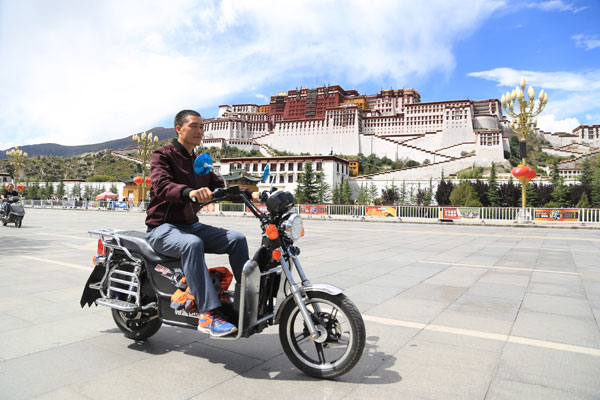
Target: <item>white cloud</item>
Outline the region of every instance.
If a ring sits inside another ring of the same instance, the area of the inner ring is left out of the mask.
[[[256,94],[255,97],[261,100],[266,103],[269,103],[271,98],[263,94]]]
[[[525,7],[530,8],[534,8],[539,9],[543,11],[557,11],[559,12],[570,11],[574,13],[577,13],[587,8],[588,7],[576,7],[573,3],[567,2],[560,0],[549,0],[549,1],[526,3]]]
[[[577,126],[581,125],[577,118],[566,118],[561,120],[557,120],[555,114],[543,114],[538,117],[538,128],[546,132],[564,132],[571,133]]]
[[[473,72],[466,75],[476,77],[498,82],[498,86],[504,86],[513,87],[518,85],[523,76],[526,80],[528,85],[532,85],[539,88],[550,89],[556,89],[570,91],[581,91],[600,90],[600,70],[594,70],[582,72],[545,72],[522,70],[517,70],[510,68],[497,68],[487,71]]]
[[[600,47],[600,40],[597,35],[588,35],[578,34],[571,37],[575,42],[576,46],[579,47],[585,48],[585,50],[591,50],[595,48]]]
[[[0,149],[12,143],[23,144],[50,141],[65,144],[79,144],[112,139],[145,129],[171,116],[181,108],[216,107],[222,99],[235,94],[260,91],[261,86],[318,79],[322,82],[343,82],[349,86],[375,81],[400,88],[414,79],[434,73],[450,74],[456,63],[451,49],[456,41],[464,39],[506,4],[504,0],[440,0],[421,2],[386,0],[373,4],[357,0],[336,1],[310,0],[299,2],[264,1],[260,2],[183,0],[175,2],[156,0],[118,2],[66,0],[0,2],[0,88]]]

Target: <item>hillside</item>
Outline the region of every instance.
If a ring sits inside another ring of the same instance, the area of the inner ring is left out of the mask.
[[[66,157],[74,156],[86,153],[96,152],[104,150],[114,150],[133,146],[132,138],[132,134],[123,138],[100,143],[86,145],[72,146],[68,146],[52,143],[19,146],[20,149],[27,153],[30,158],[37,155],[59,156]],[[174,128],[168,128],[156,127],[147,131],[159,137],[159,140],[165,140],[176,136]],[[0,150],[0,160],[6,158],[6,151],[10,149]]]

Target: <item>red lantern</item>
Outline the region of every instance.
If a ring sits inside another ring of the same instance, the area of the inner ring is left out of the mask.
[[[141,176],[136,176],[133,180],[134,183],[139,186],[141,184],[145,181],[144,180]]]
[[[151,186],[151,181],[150,177],[147,177],[145,180],[146,187],[147,186]]]
[[[512,170],[512,175],[518,178],[521,183],[527,184],[530,180],[535,178],[536,176],[536,171],[531,168],[522,164],[520,164]]]
[[[19,184],[17,187],[18,190],[21,191],[25,190],[26,186],[23,184]]]

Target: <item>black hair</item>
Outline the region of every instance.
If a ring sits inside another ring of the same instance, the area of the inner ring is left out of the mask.
[[[185,122],[186,118],[190,115],[198,117],[202,118],[201,117],[201,115],[197,112],[193,110],[182,110],[176,114],[174,121],[174,127],[176,128],[177,125],[182,126]]]

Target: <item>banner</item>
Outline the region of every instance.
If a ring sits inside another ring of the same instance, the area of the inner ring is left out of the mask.
[[[301,211],[302,214],[321,215],[326,215],[327,213],[327,206],[325,205],[300,205]]]
[[[480,217],[479,212],[480,214],[480,209],[477,207],[460,207],[459,210],[460,218],[465,219],[479,219]]]
[[[366,216],[385,217],[391,217],[389,216],[396,217],[397,215],[397,211],[396,207],[392,206],[367,206],[366,209]]]
[[[92,201],[88,202],[88,208],[98,208],[98,202],[96,201]]]
[[[560,221],[575,222],[579,221],[579,209],[535,209],[535,221]]]
[[[215,212],[215,205],[216,204],[212,203],[205,206],[200,209],[200,212]]]
[[[265,213],[267,213],[267,208],[266,204],[254,204],[260,212]],[[249,208],[246,205],[245,209],[247,213],[251,212]]]
[[[448,208],[444,207],[443,209],[442,207],[440,219],[452,219],[452,220],[456,219],[460,219],[460,216],[458,208]]]
[[[477,207],[444,207],[441,211],[440,219],[448,219],[452,220],[465,219],[480,219],[480,209]]]

